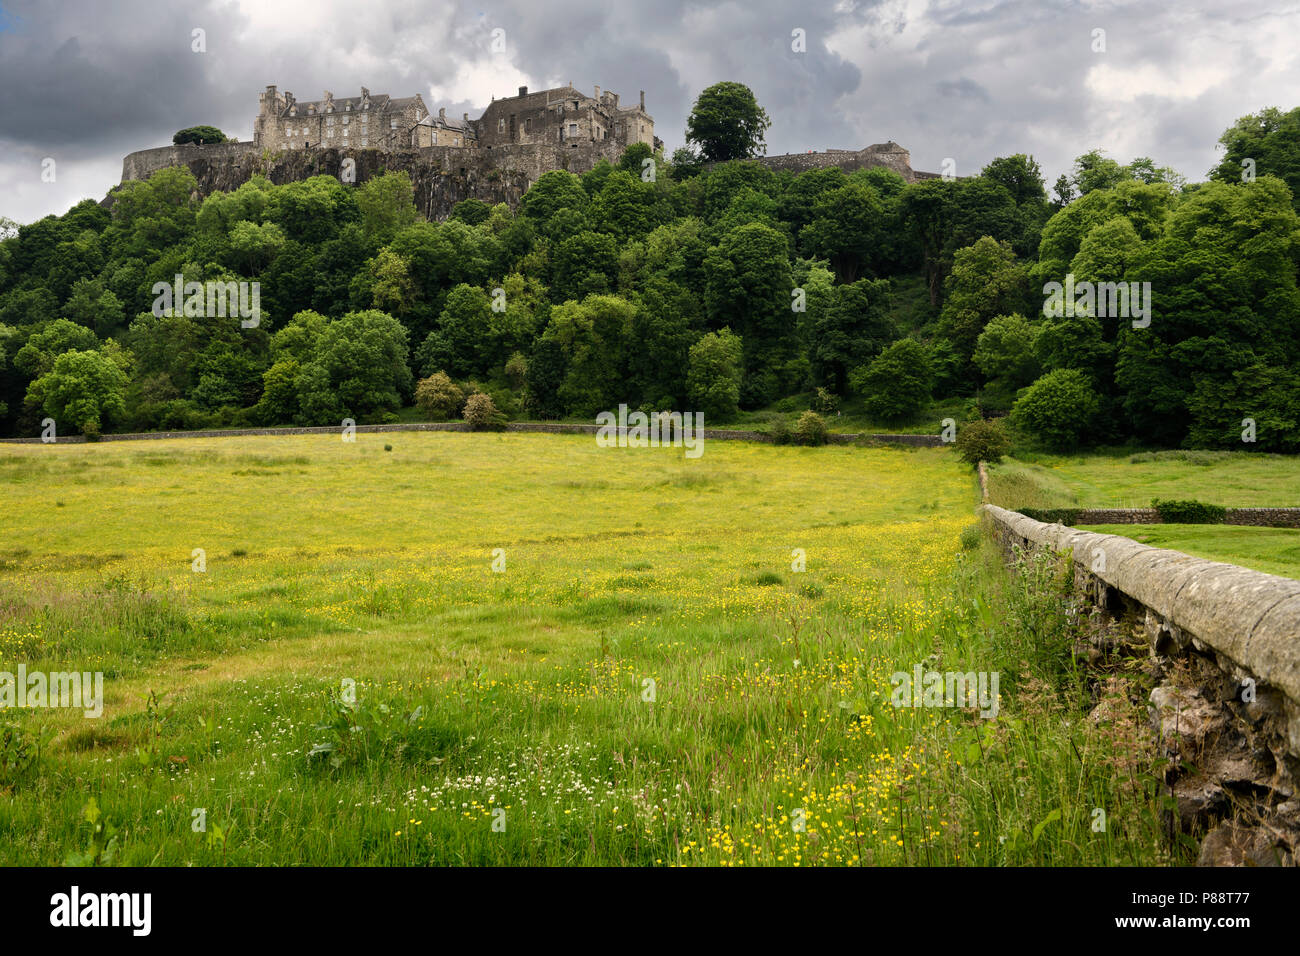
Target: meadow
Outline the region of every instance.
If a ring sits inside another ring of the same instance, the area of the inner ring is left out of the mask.
[[[1046,864],[1104,865],[1188,862],[1195,845],[1167,829],[1139,673],[1121,663],[1084,675],[1070,654],[1074,620],[1063,590],[1069,567],[1028,564],[1013,578],[973,523],[977,492],[971,471],[946,449],[801,448],[715,441],[694,461],[677,449],[599,449],[588,436],[394,432],[355,436],[273,436],[0,448],[0,669],[103,671],[104,715],[36,708],[0,710],[0,864],[342,865],[513,864],[697,865]],[[893,706],[891,674],[929,669],[1001,673],[999,713],[987,720],[974,708]],[[1102,701],[1106,719],[1085,718]]]

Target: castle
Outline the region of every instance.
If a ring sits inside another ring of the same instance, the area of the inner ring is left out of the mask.
[[[641,92],[638,102],[624,107],[619,94],[596,87],[590,97],[571,85],[535,92],[520,86],[516,96],[494,99],[478,119],[448,117],[444,107],[432,112],[419,94],[407,97],[373,94],[362,86],[358,96],[336,97],[327,90],[319,100],[302,101],[271,84],[260,94],[252,141],[164,146],[130,153],[123,160],[122,182],[145,179],[162,168],[186,166],[197,179],[200,194],[233,190],[256,174],[281,184],[325,174],[359,184],[387,171],[406,171],[413,182],[417,207],[428,220],[445,219],[457,202],[469,198],[516,207],[526,190],[546,172],[561,170],[582,174],[604,161],[616,163],[630,144],[643,143],[656,152],[664,150]],[[754,160],[776,171],[798,172],[835,166],[847,172],[868,168],[890,168],[909,183],[937,175],[912,170],[908,150],[890,141],[857,150],[827,150],[758,157]]]
[[[254,145],[266,149],[349,148],[392,150],[441,146],[470,149],[532,144],[574,148],[587,144],[621,150],[634,143],[643,143],[658,151],[663,145],[654,135],[654,120],[645,110],[645,93],[641,91],[639,105],[622,107],[619,94],[596,87],[594,96],[587,96],[571,85],[532,93],[523,85],[514,97],[495,99],[478,120],[448,118],[444,107],[434,116],[419,94],[398,99],[386,94],[373,95],[363,86],[358,97],[337,98],[328,90],[320,101],[297,101],[293,94],[270,85],[259,96],[260,110],[254,121]]]

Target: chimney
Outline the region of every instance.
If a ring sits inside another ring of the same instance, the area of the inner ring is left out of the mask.
[[[599,85],[595,85],[595,98],[598,102],[601,96],[601,90]]]
[[[640,93],[640,108],[641,112],[645,112],[645,92],[643,89]]]
[[[520,86],[518,89],[518,96],[522,97],[527,95],[528,91],[528,86]]]
[[[468,122],[468,113],[466,112],[464,113],[463,114],[463,119],[467,124]]]
[[[446,112],[445,108],[440,108],[438,113],[439,117],[439,121],[445,124],[446,122]]]
[[[619,108],[619,104],[620,96],[616,92],[612,94],[613,100],[613,108],[617,111]]]

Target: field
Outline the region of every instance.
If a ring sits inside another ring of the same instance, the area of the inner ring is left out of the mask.
[[[1153,499],[1191,499],[1227,507],[1300,507],[1300,463],[1293,457],[1238,452],[1172,451],[1108,456],[1044,457],[1031,462],[1007,461],[990,469],[990,499],[1008,508],[1109,507],[1150,507]],[[1294,578],[1300,578],[1300,530],[1241,526],[1156,524],[1138,525],[1082,526],[1087,530],[1125,536],[1155,546]]]
[[[1076,456],[1039,456],[1030,461],[1007,461],[990,469],[990,497],[997,503],[1009,508],[1106,507],[1149,508],[1153,499],[1192,499],[1228,507],[1300,507],[1300,462],[1295,457],[1241,452],[1191,451],[1167,451],[1150,453]]]
[[[1059,571],[1036,565],[1013,582],[973,529],[973,475],[948,450],[814,449],[712,441],[694,461],[677,449],[599,449],[588,436],[392,432],[386,435],[257,437],[0,448],[0,669],[103,671],[103,716],[53,708],[0,711],[0,864],[259,864],[1144,864],[1188,860],[1189,848],[1164,838],[1139,690],[1129,694],[1086,682],[1072,666]],[[1001,672],[1000,701],[991,720],[972,707],[893,707],[891,675],[919,666],[940,671]],[[1096,726],[1082,715],[1109,692],[1115,719]]]

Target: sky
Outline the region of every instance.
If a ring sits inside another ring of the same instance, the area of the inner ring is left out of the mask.
[[[429,108],[477,117],[494,97],[566,84],[617,91],[627,103],[641,91],[669,154],[683,143],[686,118],[699,91],[722,79],[746,83],[769,114],[768,154],[852,147],[893,140],[910,150],[914,169],[972,175],[994,157],[1024,152],[1038,160],[1049,188],[1079,154],[1096,147],[1122,163],[1146,155],[1198,182],[1217,161],[1217,137],[1239,117],[1271,105],[1290,110],[1300,102],[1300,2],[1189,0],[1169,2],[1072,2],[1068,0],[885,0],[697,2],[678,0],[512,0],[485,4],[434,0],[179,0],[0,0],[0,214],[22,223],[65,211],[82,198],[101,199],[120,178],[122,157],[133,150],[169,144],[175,130],[213,124],[231,136],[250,140],[260,92],[271,83],[304,99],[358,94],[360,86],[396,96],[422,95]]]

